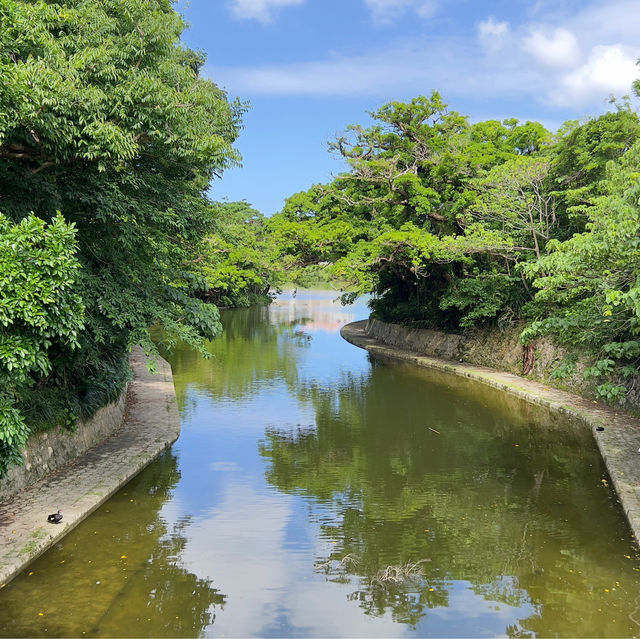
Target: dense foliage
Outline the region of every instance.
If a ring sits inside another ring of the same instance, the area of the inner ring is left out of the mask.
[[[48,375],[52,368],[51,353],[61,348],[73,349],[78,346],[78,333],[83,327],[84,308],[80,296],[73,290],[79,264],[75,256],[76,246],[74,230],[58,214],[47,227],[43,221],[32,215],[15,224],[0,213],[0,323],[3,328],[0,335],[0,422],[2,426],[0,442],[0,470],[5,463],[19,461],[19,452],[27,438],[28,430],[12,399],[21,395],[29,385],[33,374],[42,377]]]
[[[220,332],[217,308],[201,300],[206,285],[193,258],[202,252],[202,238],[211,233],[215,212],[205,196],[212,178],[240,159],[232,146],[239,132],[244,105],[230,101],[215,84],[198,76],[204,57],[179,43],[184,24],[169,0],[95,0],[0,1],[0,206],[3,241],[0,245],[0,314],[2,325],[0,356],[0,438],[3,448],[0,472],[8,458],[14,458],[27,430],[28,410],[38,402],[27,390],[57,398],[59,411],[51,419],[68,423],[112,398],[122,388],[125,353],[136,343],[153,352],[150,328],[158,323],[168,344],[180,338],[196,345]]]
[[[616,367],[623,378],[637,377],[640,358],[640,142],[637,142],[618,162],[609,164],[605,179],[600,187],[606,193],[593,200],[588,212],[587,230],[563,242],[550,242],[549,253],[536,262],[527,265],[527,274],[532,277],[539,291],[536,296],[537,305],[546,311],[541,319],[534,321],[524,334],[525,340],[551,331],[570,343],[584,346],[602,356],[586,375],[604,380]],[[599,387],[601,395],[612,399],[625,393],[625,385],[604,381]]]
[[[511,120],[470,123],[467,118],[447,108],[438,93],[406,103],[391,102],[372,114],[374,126],[352,126],[331,145],[350,167],[331,182],[292,196],[270,224],[286,263],[293,273],[322,264],[335,278],[351,285],[345,299],[364,293],[373,293],[372,311],[384,320],[456,331],[490,322],[527,321],[533,325],[522,334],[524,342],[549,331],[569,345],[586,347],[600,359],[586,375],[603,376],[615,370],[626,377],[636,376],[640,348],[637,305],[639,225],[637,203],[639,119],[627,101],[616,105],[613,111],[581,123],[570,122],[554,137],[538,123]],[[624,392],[622,386],[603,381],[601,395],[612,398]]]
[[[203,296],[205,300],[218,306],[235,307],[243,307],[271,301],[270,292],[281,284],[282,270],[277,262],[278,253],[267,230],[266,219],[246,202],[217,202],[212,204],[214,216],[213,233],[206,238],[202,254],[198,259],[205,281]]]

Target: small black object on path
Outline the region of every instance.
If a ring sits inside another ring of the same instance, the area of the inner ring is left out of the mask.
[[[62,510],[58,510],[57,513],[50,514],[47,519],[49,523],[54,523],[59,524],[63,517],[62,512]]]

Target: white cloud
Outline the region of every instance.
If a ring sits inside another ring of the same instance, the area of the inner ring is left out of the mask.
[[[628,43],[637,42],[640,29],[640,13],[637,0],[610,0],[606,2],[593,2],[583,10],[570,18],[571,26],[574,33],[579,33],[582,43],[587,42],[591,46],[608,43],[624,42]]]
[[[483,47],[490,50],[497,50],[501,48],[510,31],[509,23],[505,21],[498,21],[491,17],[486,20],[481,22],[477,26],[478,36],[479,40]]]
[[[274,12],[283,7],[299,5],[303,4],[306,0],[232,0],[230,6],[232,15],[238,19],[254,19],[264,23],[272,22],[274,16]]]
[[[631,84],[638,75],[638,69],[636,62],[638,54],[637,50],[632,53],[620,44],[605,46],[598,46],[594,47],[585,63],[564,75],[560,81],[561,90],[556,94],[552,94],[553,102],[561,106],[569,106],[575,104],[583,104],[599,99],[605,99],[610,93],[619,97],[630,92]]]
[[[439,89],[454,108],[458,97],[488,102],[503,99],[511,101],[521,99],[555,110],[569,106],[572,112],[560,117],[580,117],[593,109],[601,111],[609,94],[621,95],[630,92],[632,81],[640,75],[635,63],[640,54],[640,46],[624,18],[624,10],[629,8],[629,0],[611,0],[609,7],[613,21],[606,22],[608,14],[594,5],[554,23],[552,15],[536,15],[536,24],[507,22],[497,17],[490,17],[476,25],[477,39],[445,32],[423,37],[405,37],[394,42],[377,39],[375,44],[355,55],[346,55],[335,52],[314,60],[249,66],[207,67],[210,77],[235,95],[370,96],[373,103],[391,99],[402,99]],[[406,0],[366,0],[372,10],[416,11],[423,3]],[[635,24],[640,21],[640,12],[628,16],[628,22]]]
[[[532,54],[536,60],[547,66],[560,68],[565,67],[573,67],[580,61],[581,57],[580,48],[576,37],[572,32],[562,27],[558,27],[549,35],[539,29],[532,30],[529,36],[523,40],[523,46],[524,50]]]
[[[419,17],[425,19],[431,18],[438,11],[438,4],[437,0],[364,0],[365,4],[370,10],[372,19],[376,24],[383,25],[390,24],[411,8]]]
[[[428,19],[432,17],[437,13],[438,9],[438,3],[434,0],[428,0],[419,3],[415,8],[415,10],[418,16],[424,19]]]
[[[351,584],[328,584],[324,574],[313,570],[313,557],[327,557],[335,549],[313,524],[293,543],[287,537],[287,527],[296,514],[296,497],[254,487],[241,482],[227,482],[223,497],[211,511],[195,518],[189,527],[187,543],[179,558],[180,564],[199,578],[211,580],[215,588],[226,597],[225,603],[216,609],[214,632],[211,626],[203,630],[205,635],[244,637],[267,636],[280,627],[284,615],[300,634],[315,636],[361,636],[365,621],[366,636],[397,637],[406,635],[406,626],[394,621],[391,614],[363,620],[362,609],[347,596],[356,588]]]
[[[232,94],[331,96],[370,96],[379,100],[396,99],[400,96],[429,95],[433,89],[442,92],[446,99],[452,100],[459,95],[492,98],[498,96],[524,94],[543,95],[546,78],[530,67],[523,67],[517,55],[504,54],[488,65],[485,56],[479,55],[478,44],[470,38],[441,36],[428,38],[406,38],[385,47],[378,47],[354,56],[333,56],[320,60],[287,64],[259,65],[247,67],[223,67],[207,66],[206,71],[213,81],[224,87]]]
[[[392,22],[396,18],[400,16],[412,4],[414,0],[365,0],[365,3],[371,12],[372,18],[376,23],[384,24]]]
[[[433,47],[429,47],[425,41],[406,41],[401,45],[369,52],[356,56],[335,56],[322,60],[280,65],[269,65],[250,67],[206,67],[210,77],[219,84],[228,88],[232,93],[291,94],[319,96],[354,95],[379,95],[413,86],[423,86],[422,92],[429,92],[433,88],[443,87],[436,81],[443,76],[445,54]]]

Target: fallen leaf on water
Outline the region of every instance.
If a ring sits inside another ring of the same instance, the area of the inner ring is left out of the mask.
[[[29,571],[28,576],[32,576],[34,574],[33,570],[32,572],[30,572]]]

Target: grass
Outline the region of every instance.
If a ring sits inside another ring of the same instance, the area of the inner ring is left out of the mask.
[[[30,554],[34,552],[38,549],[38,541],[44,538],[48,533],[41,527],[32,533],[30,537],[30,541],[22,548],[18,554],[21,556],[26,554]]]
[[[371,584],[380,586],[389,585],[394,585],[403,583],[413,579],[421,575],[421,565],[430,561],[430,559],[422,559],[416,562],[410,562],[399,565],[390,565],[376,573],[370,580]]]

